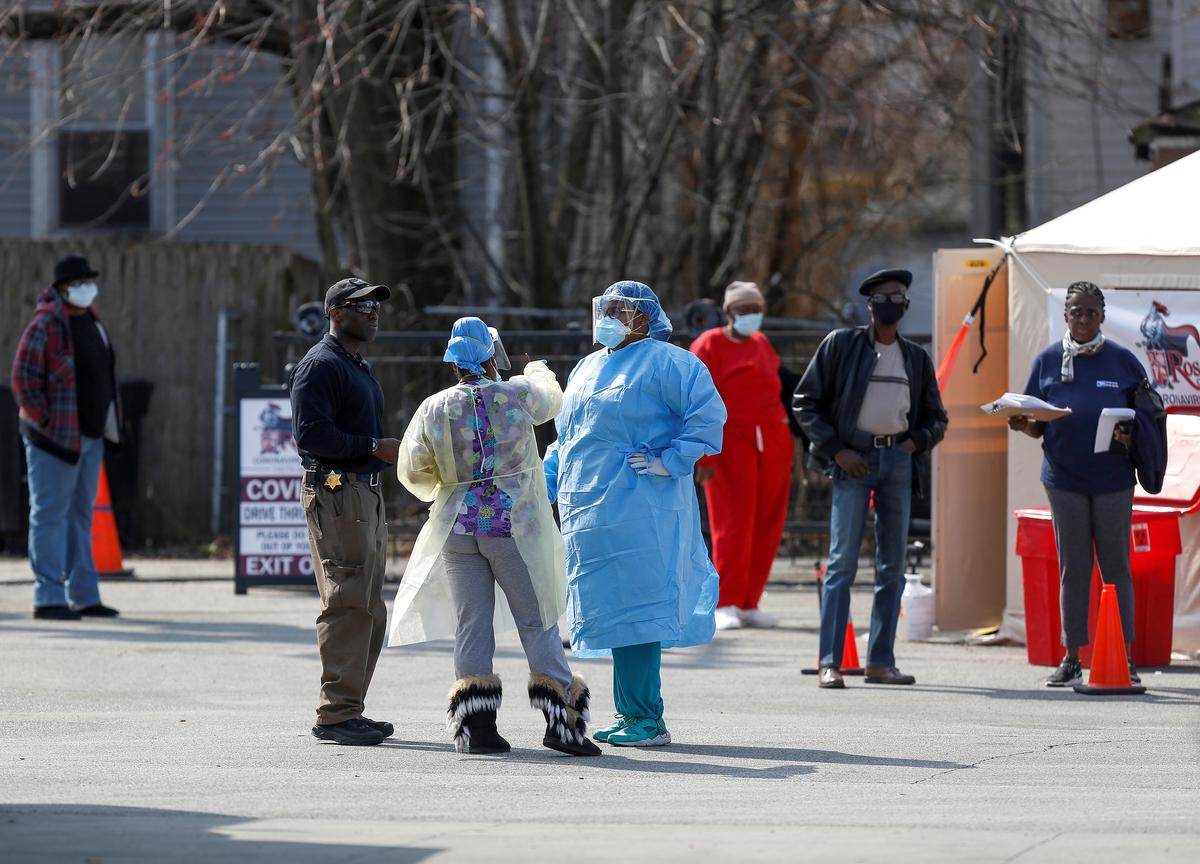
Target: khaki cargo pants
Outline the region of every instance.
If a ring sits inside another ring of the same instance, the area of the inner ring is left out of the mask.
[[[304,483],[300,499],[306,515],[316,583],[320,595],[321,611],[317,619],[317,640],[322,666],[320,702],[317,711],[317,725],[331,725],[363,715],[365,697],[386,635],[386,608],[382,594],[386,557],[386,526],[381,484],[373,487],[366,481],[351,481],[343,475],[339,488],[329,489],[323,480],[315,487]]]

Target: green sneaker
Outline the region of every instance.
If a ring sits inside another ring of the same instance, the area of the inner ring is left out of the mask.
[[[624,729],[628,721],[620,714],[616,714],[616,722],[606,727],[596,730],[592,734],[592,738],[597,741],[604,742],[609,742],[611,735]]]
[[[610,734],[608,738],[608,744],[615,746],[633,746],[638,747],[667,745],[671,743],[671,737],[662,718],[652,718],[639,717],[628,718],[623,728]]]

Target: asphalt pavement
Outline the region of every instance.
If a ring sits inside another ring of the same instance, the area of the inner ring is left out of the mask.
[[[496,667],[507,688],[499,726],[515,749],[504,757],[455,754],[444,727],[445,699],[452,680],[450,642],[385,650],[369,697],[368,715],[396,723],[397,735],[377,748],[345,748],[310,737],[319,671],[314,635],[315,593],[298,589],[256,589],[239,598],[218,570],[181,562],[137,567],[143,579],[103,584],[104,600],[123,611],[116,621],[34,622],[20,561],[0,566],[0,858],[4,861],[530,861],[684,861],[707,860],[948,862],[1193,861],[1200,846],[1200,662],[1186,660],[1143,673],[1149,695],[1096,699],[1040,686],[1049,670],[1028,665],[1022,647],[976,647],[943,633],[929,643],[898,642],[898,665],[917,676],[916,687],[890,688],[851,679],[845,692],[822,691],[799,670],[816,660],[816,596],[808,583],[772,586],[763,606],[783,618],[778,629],[722,632],[710,646],[665,652],[663,678],[672,746],[642,750],[605,748],[600,759],[573,759],[540,747],[543,723],[524,697],[527,669],[514,633],[499,636]],[[572,663],[593,684],[593,720],[603,724],[613,712],[608,661]],[[865,633],[872,595],[855,591],[853,615]]]

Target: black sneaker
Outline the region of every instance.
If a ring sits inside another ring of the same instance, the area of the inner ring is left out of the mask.
[[[376,721],[362,716],[362,722],[379,731],[385,739],[391,737],[394,733],[394,725],[385,721]]]
[[[115,609],[99,603],[80,608],[76,611],[80,616],[89,617],[117,617],[120,613]]]
[[[312,729],[312,735],[321,740],[332,741],[340,745],[355,746],[367,746],[376,745],[382,742],[384,737],[381,731],[367,724],[361,718],[354,718],[337,724],[321,725],[315,725]]]
[[[1129,673],[1132,685],[1141,685],[1141,680],[1131,656],[1128,660]]]
[[[50,605],[46,606],[35,606],[33,612],[33,618],[47,620],[78,620],[82,617],[80,612],[72,609],[65,605]]]
[[[1082,682],[1083,678],[1082,666],[1078,659],[1065,656],[1053,674],[1046,679],[1045,683],[1046,687],[1069,687]]]

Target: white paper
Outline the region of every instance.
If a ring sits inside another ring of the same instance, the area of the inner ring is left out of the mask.
[[[1106,408],[1102,410],[1098,423],[1094,447],[1094,453],[1101,453],[1108,452],[1113,441],[1114,430],[1117,423],[1126,420],[1132,420],[1135,416],[1135,410],[1127,408]]]
[[[1023,394],[1007,392],[992,402],[981,405],[981,410],[989,414],[1009,417],[1014,416],[1030,416],[1037,420],[1044,421],[1050,421],[1070,414],[1072,410],[1052,405],[1036,397]]]

